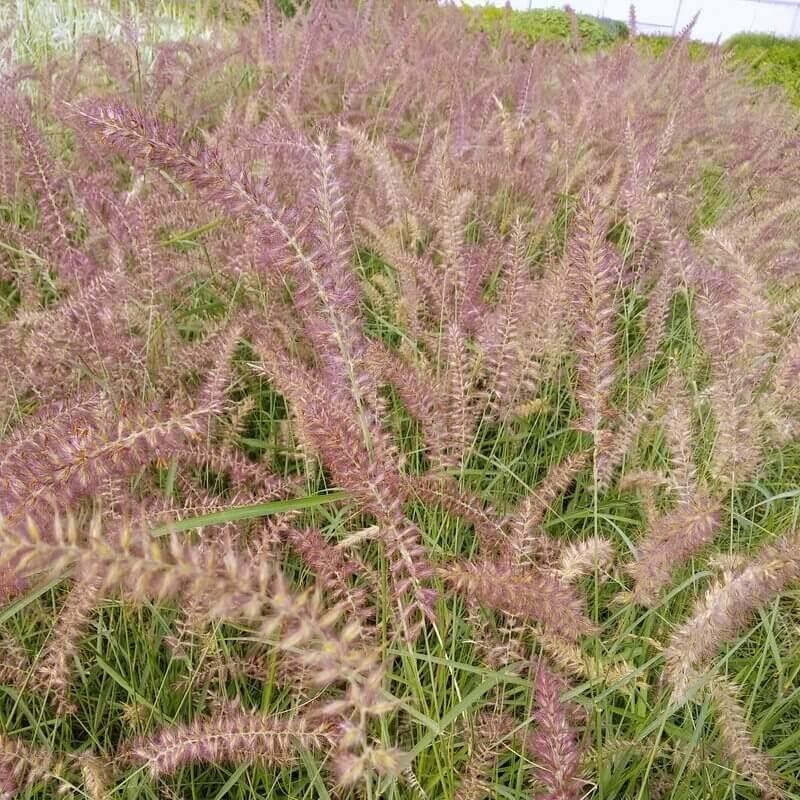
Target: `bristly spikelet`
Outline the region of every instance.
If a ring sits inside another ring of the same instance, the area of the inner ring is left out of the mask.
[[[471,354],[467,346],[467,335],[461,326],[454,322],[449,324],[443,337],[442,347],[444,355],[442,373],[443,396],[442,421],[444,425],[447,451],[444,462],[445,466],[457,468],[461,466],[472,444],[482,407],[475,387],[478,376],[475,356]]]
[[[672,386],[673,400],[664,417],[664,429],[666,441],[669,448],[671,465],[670,478],[682,503],[689,503],[697,490],[697,469],[693,454],[694,436],[692,424],[692,407],[688,394],[680,388]]]
[[[208,618],[246,621],[255,626],[257,636],[284,649],[304,648],[303,658],[318,667],[314,677],[324,684],[339,679],[363,686],[379,671],[375,657],[352,645],[359,636],[360,624],[352,618],[339,630],[343,607],[323,608],[317,593],[300,594],[291,590],[282,574],[272,565],[253,565],[231,550],[218,552],[193,548],[176,538],[163,541],[126,526],[106,532],[98,518],[86,529],[70,519],[65,527],[57,518],[53,531],[45,537],[32,525],[23,531],[0,523],[0,550],[3,560],[12,562],[22,574],[42,574],[59,577],[71,570],[98,591],[115,591],[138,601],[180,598],[201,603]],[[291,631],[275,637],[287,624]]]
[[[45,525],[54,508],[68,511],[81,500],[100,494],[103,488],[140,470],[155,459],[166,459],[206,433],[211,418],[222,409],[222,396],[212,382],[204,391],[197,406],[177,413],[157,415],[139,414],[123,417],[114,416],[111,408],[100,399],[94,409],[83,408],[77,421],[73,409],[56,416],[44,439],[39,441],[35,426],[28,439],[21,439],[29,445],[8,453],[2,462],[6,472],[0,490],[0,513],[11,523],[23,523],[26,517]]]
[[[328,542],[318,530],[307,528],[300,530],[290,527],[280,532],[315,573],[318,585],[330,600],[347,608],[347,615],[364,622],[364,633],[368,634],[369,624],[374,614],[374,608],[371,604],[369,594],[366,589],[351,586],[349,580],[360,572],[358,562],[349,561],[343,550]]]
[[[623,660],[610,662],[597,658],[593,658],[585,654],[579,644],[557,635],[550,634],[542,630],[534,630],[534,636],[535,640],[549,660],[564,674],[583,681],[601,682],[607,684],[612,684],[630,677],[633,672],[631,664]]]
[[[610,392],[617,375],[618,360],[616,342],[616,297],[621,275],[620,259],[607,240],[608,222],[600,207],[597,198],[590,194],[585,194],[575,224],[575,232],[568,243],[569,272],[574,281],[572,318],[574,323],[577,381],[576,396],[580,405],[582,414],[577,427],[597,436],[608,423],[612,415]]]
[[[528,627],[525,623],[517,624],[512,617],[504,624],[497,626],[490,611],[489,613],[477,600],[465,595],[466,619],[471,629],[470,639],[481,662],[494,670],[503,670],[516,675],[526,671],[530,656],[527,644],[518,633]]]
[[[548,631],[574,641],[581,635],[592,632],[594,627],[586,615],[579,595],[571,588],[560,583],[557,578],[537,568],[521,568],[498,562],[482,561],[457,563],[439,569],[440,575],[456,590],[488,607],[516,617],[531,619],[541,624]]]
[[[314,720],[304,715],[289,716],[267,715],[247,711],[237,708],[227,708],[213,716],[196,720],[190,724],[164,728],[152,736],[144,737],[124,745],[117,754],[117,760],[122,763],[143,766],[155,777],[172,774],[181,767],[193,763],[220,764],[224,763],[243,764],[259,763],[289,765],[297,759],[299,749],[316,750],[330,750],[338,739],[335,723],[324,719]]]
[[[484,329],[480,344],[483,354],[482,369],[486,375],[485,388],[492,411],[502,421],[510,416],[526,394],[525,377],[531,356],[528,350],[529,345],[524,339],[529,321],[526,317],[526,310],[530,307],[534,287],[526,260],[527,248],[526,231],[520,223],[513,232],[507,267],[504,271],[504,284],[498,308]]]
[[[800,579],[800,536],[796,531],[782,536],[775,543],[763,547],[743,569],[726,580],[712,585],[696,606],[693,615],[674,632],[665,653],[666,675],[672,687],[673,702],[684,703],[693,689],[699,683],[709,662],[721,645],[731,640],[749,621],[753,613],[778,595],[789,585]]]
[[[472,731],[470,756],[461,774],[458,786],[454,795],[454,800],[481,800],[491,797],[491,787],[486,779],[489,772],[503,749],[503,740],[509,736],[514,727],[514,718],[507,715],[489,712],[481,712],[474,721]]]
[[[75,228],[67,219],[66,209],[67,203],[65,181],[48,153],[32,118],[30,110],[22,100],[10,103],[10,113],[25,155],[25,176],[37,195],[38,205],[43,225],[48,235],[49,245],[60,272],[67,281],[84,281],[95,273],[96,267],[79,248],[74,246]]]
[[[34,664],[32,681],[48,698],[60,714],[75,713],[76,707],[69,695],[74,661],[94,612],[102,596],[99,581],[79,582],[73,587],[63,604],[56,622],[44,649]]]
[[[775,774],[769,756],[754,745],[752,732],[747,720],[747,714],[740,701],[738,688],[724,677],[718,676],[709,683],[709,693],[716,712],[716,721],[720,734],[723,753],[732,763],[738,772],[756,788],[764,800],[777,800],[785,796],[779,780]]]
[[[589,460],[589,451],[583,451],[569,456],[559,463],[552,465],[543,479],[530,494],[526,495],[518,507],[509,518],[509,528],[508,547],[512,558],[520,564],[533,557],[546,562],[556,560],[558,545],[544,530],[543,523],[548,513],[561,494],[565,493],[577,479]]]
[[[4,604],[13,599],[24,591],[26,587],[26,582],[12,569],[8,567],[2,567],[0,570],[0,604]]]
[[[733,243],[717,233],[709,233],[708,238],[710,255],[721,262],[696,276],[699,287],[696,309],[705,346],[712,359],[711,382],[706,392],[717,425],[710,467],[715,480],[726,486],[747,479],[758,466],[762,456],[763,435],[755,401],[768,369],[773,339],[770,323],[773,312],[765,296],[765,288],[758,272]]]
[[[601,536],[592,536],[586,540],[573,543],[564,547],[561,554],[558,575],[561,580],[566,583],[571,583],[587,575],[593,575],[596,571],[603,572],[608,570],[614,562],[614,546],[610,540]]]
[[[30,676],[30,660],[26,651],[7,630],[0,629],[0,684],[15,686],[20,690],[25,686]]]
[[[716,534],[720,525],[721,503],[705,493],[699,493],[667,514],[651,521],[643,539],[637,546],[636,560],[628,566],[628,571],[635,581],[634,597],[636,602],[648,605],[655,604],[659,592],[669,581],[674,570],[711,541]]]
[[[64,765],[62,758],[52,751],[25,741],[21,738],[0,734],[0,796],[4,800],[13,798],[26,788],[39,782],[56,778],[62,773]]]
[[[578,735],[573,722],[576,710],[570,708],[570,703],[561,699],[560,695],[566,688],[566,683],[543,662],[536,667],[535,690],[536,709],[533,716],[538,727],[528,738],[529,753],[535,763],[535,777],[546,789],[544,796],[550,800],[578,800],[585,790],[580,768],[581,754]]]
[[[354,408],[351,396],[338,387],[325,383],[324,378],[277,348],[265,352],[265,366],[253,365],[276,382],[290,402],[310,451],[318,454],[339,485],[351,492],[364,509],[378,518],[381,537],[391,566],[392,594],[401,628],[412,637],[419,635],[426,619],[432,618],[435,592],[424,584],[433,573],[418,528],[403,514],[404,482],[397,462],[395,449],[380,426],[373,422],[374,410]],[[368,436],[365,438],[361,422],[366,426]]]
[[[611,484],[614,472],[623,461],[631,447],[659,409],[672,400],[678,391],[678,383],[673,374],[660,387],[646,396],[635,410],[613,428],[605,429],[599,438],[595,464],[595,479],[600,489],[607,490]]]
[[[90,752],[79,754],[77,761],[80,767],[84,784],[89,800],[107,800],[109,795],[110,775],[109,764],[102,758]]]
[[[121,259],[115,252],[111,257],[111,265],[101,273],[80,285],[52,308],[36,308],[20,314],[0,328],[0,355],[8,376],[18,392],[36,392],[44,402],[62,400],[64,393],[56,388],[76,378],[79,364],[124,385],[145,358],[140,351],[141,343],[131,329],[137,304],[145,301],[142,288],[125,270]]]

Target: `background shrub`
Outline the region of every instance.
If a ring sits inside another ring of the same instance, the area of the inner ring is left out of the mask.
[[[757,34],[738,34],[725,42],[725,49],[733,54],[738,61],[752,70],[754,80],[759,84],[780,86],[795,105],[800,104],[800,40]]]
[[[572,34],[572,18],[570,14],[556,9],[517,11],[491,6],[486,6],[478,9],[471,9],[467,12],[473,16],[474,22],[480,29],[492,34],[507,33],[530,43],[541,40],[546,41],[568,41]],[[582,46],[589,50],[611,46],[614,42],[628,37],[628,28],[624,23],[580,14],[575,16]]]

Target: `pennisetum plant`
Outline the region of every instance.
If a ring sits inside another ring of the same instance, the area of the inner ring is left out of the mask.
[[[127,15],[121,38],[81,42],[71,57],[16,67],[0,81],[0,597],[3,601],[0,790],[5,798],[59,788],[91,797],[153,796],[154,789],[220,797],[236,783],[216,771],[236,764],[256,782],[280,781],[288,796],[497,797],[644,797],[647,783],[701,796],[703,776],[734,775],[768,798],[797,783],[792,764],[768,731],[791,701],[773,707],[756,737],[747,726],[769,692],[742,665],[737,649],[758,612],[786,594],[800,576],[791,468],[800,426],[797,134],[792,114],[778,99],[752,89],[717,47],[692,60],[686,31],[656,60],[632,36],[606,52],[583,53],[575,17],[571,47],[482,34],[462,10],[430,3],[334,0],[282,17],[271,2],[210,17],[208,39],[150,43]],[[704,745],[672,775],[666,761],[690,740]],[[111,661],[127,648],[126,668],[146,675],[142,687]],[[646,770],[624,766],[650,746]],[[777,621],[767,649],[781,653]],[[708,709],[717,733],[703,730]]]

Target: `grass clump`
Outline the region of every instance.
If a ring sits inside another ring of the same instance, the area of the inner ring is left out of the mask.
[[[0,86],[0,364],[0,795],[33,799],[67,793],[90,798],[561,798],[791,796],[800,792],[797,764],[800,421],[797,141],[794,113],[778,97],[741,82],[717,49],[693,60],[685,35],[656,59],[631,39],[609,49],[531,46],[517,37],[487,37],[458,9],[420,1],[361,3],[336,0],[288,17],[270,3],[249,17],[210,15],[205,36],[165,42],[137,24],[12,71]]]

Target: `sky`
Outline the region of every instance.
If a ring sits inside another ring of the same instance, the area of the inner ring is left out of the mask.
[[[699,10],[700,15],[693,31],[693,38],[714,42],[719,37],[724,38],[743,31],[752,31],[773,33],[785,36],[800,36],[800,0],[638,0],[635,5],[642,32],[658,32],[671,33],[684,27]],[[630,0],[570,0],[569,4],[578,12],[624,20],[628,18]],[[563,3],[556,0],[511,0],[512,8],[523,10],[530,8],[563,7]],[[482,5],[487,3],[480,0],[468,0],[469,5]],[[504,0],[494,0],[491,5],[505,5]]]

